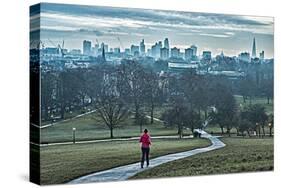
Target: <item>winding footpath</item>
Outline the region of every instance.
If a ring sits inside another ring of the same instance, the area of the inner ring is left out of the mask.
[[[98,172],[84,176],[80,177],[69,182],[68,184],[86,183],[95,182],[119,181],[125,180],[143,171],[160,165],[169,162],[188,157],[198,154],[203,153],[221,148],[225,146],[225,144],[216,137],[213,136],[202,130],[195,130],[200,133],[201,133],[201,136],[210,140],[212,144],[210,146],[187,151],[178,153],[161,156],[150,160],[150,166],[147,168],[140,169],[140,164],[139,162],[132,164],[127,165],[118,167],[103,171]]]

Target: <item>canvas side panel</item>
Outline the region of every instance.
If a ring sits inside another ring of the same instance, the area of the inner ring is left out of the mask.
[[[40,42],[40,4],[37,4],[30,7],[30,181],[37,184],[40,184],[40,145],[39,147],[40,141]]]

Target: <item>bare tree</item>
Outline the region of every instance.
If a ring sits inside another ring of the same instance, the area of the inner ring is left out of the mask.
[[[144,69],[137,61],[131,60],[123,60],[123,61],[119,68],[119,74],[118,78],[119,84],[118,82],[117,88],[120,94],[120,97],[133,104],[134,108],[136,122],[139,117],[139,111],[142,105],[143,105],[144,97],[144,86],[145,88],[144,82],[144,78],[145,74]]]
[[[113,138],[113,131],[118,125],[120,123],[126,119],[128,115],[128,109],[124,102],[117,97],[112,95],[113,96],[107,95],[103,95],[105,96],[101,96],[95,101],[95,105],[99,116],[103,121],[110,131],[110,138]]]

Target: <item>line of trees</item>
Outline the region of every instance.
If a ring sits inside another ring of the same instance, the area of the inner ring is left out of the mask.
[[[106,63],[96,64],[86,69],[67,69],[60,71],[50,71],[42,72],[41,77],[41,104],[42,120],[48,121],[55,117],[65,119],[65,114],[74,111],[78,111],[82,112],[90,106],[94,106],[99,116],[110,131],[110,138],[114,137],[113,131],[121,122],[126,120],[131,112],[134,114],[135,124],[140,126],[141,131],[143,124],[147,123],[145,119],[149,115],[149,123],[154,124],[154,113],[156,108],[165,104],[165,110],[162,115],[161,119],[165,122],[165,126],[177,127],[179,136],[182,137],[184,129],[188,128],[193,132],[195,128],[200,128],[205,119],[212,117],[212,123],[219,125],[224,134],[224,128],[229,135],[232,128],[236,127],[238,132],[248,131],[252,130],[246,126],[258,122],[262,130],[264,130],[263,125],[268,121],[268,117],[264,117],[260,115],[256,116],[246,110],[242,112],[238,110],[231,86],[226,78],[221,76],[198,75],[195,70],[190,70],[180,73],[160,73],[155,69],[144,65],[134,60],[122,60],[121,65],[111,65]],[[253,108],[261,114],[265,111],[255,106]],[[252,83],[245,82],[245,88]]]

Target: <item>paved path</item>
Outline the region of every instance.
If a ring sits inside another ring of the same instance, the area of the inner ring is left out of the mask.
[[[209,146],[204,148],[200,148],[184,152],[166,155],[159,157],[150,160],[150,164],[149,168],[140,169],[140,162],[115,168],[103,171],[98,172],[75,179],[69,182],[69,184],[84,183],[96,182],[117,181],[125,180],[133,176],[138,173],[143,171],[160,165],[165,163],[184,158],[201,153],[207,152],[210,151],[221,148],[225,146],[225,144],[216,137],[212,136],[204,131],[200,130],[195,130],[202,134],[201,137],[205,137],[211,141],[212,145]]]
[[[32,123],[30,124],[33,126],[41,129],[53,126],[60,123],[65,122],[81,117],[86,115],[89,114],[96,112],[97,111],[96,109],[82,114],[80,114],[74,117],[68,119],[62,120],[52,123],[40,126],[37,125]]]

